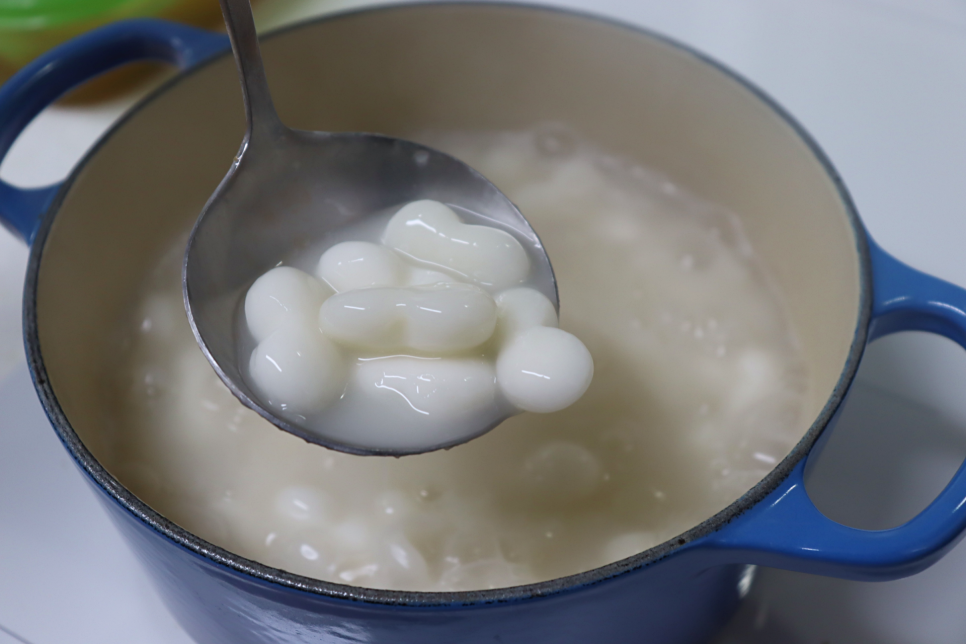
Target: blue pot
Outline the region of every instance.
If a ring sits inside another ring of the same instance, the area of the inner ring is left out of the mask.
[[[931,565],[958,542],[966,525],[966,474],[962,468],[929,507],[902,527],[866,532],[832,522],[816,510],[804,489],[803,472],[835,425],[867,341],[905,329],[934,332],[966,346],[966,291],[905,266],[885,253],[868,237],[836,172],[809,136],[774,102],[736,75],[688,48],[638,29],[568,12],[518,5],[461,3],[386,7],[333,16],[274,34],[263,45],[282,119],[304,129],[365,130],[397,134],[426,127],[513,129],[548,119],[568,122],[605,148],[632,156],[743,215],[745,227],[789,302],[819,398],[800,442],[759,484],[721,512],[666,543],[600,569],[532,585],[476,592],[442,593],[380,591],[324,582],[273,569],[221,549],[180,528],[135,497],[100,463],[110,450],[99,374],[112,367],[103,347],[115,315],[165,243],[192,221],[230,163],[243,132],[243,112],[227,38],[158,20],[116,23],[75,39],[32,62],[0,89],[0,159],[33,116],[69,89],[115,66],[147,58],[167,61],[185,70],[112,127],[63,184],[28,191],[0,182],[0,220],[32,246],[24,297],[25,342],[32,378],[52,425],[151,575],[173,614],[199,642],[225,644],[280,642],[469,643],[702,642],[729,618],[750,582],[754,564],[854,579],[885,580],[913,574]]]

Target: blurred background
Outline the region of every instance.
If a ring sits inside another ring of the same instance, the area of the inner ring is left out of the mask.
[[[961,285],[966,285],[966,180],[966,1],[950,0],[538,0],[538,4],[557,5],[601,14],[659,31],[712,55],[770,93],[812,133],[844,178],[873,237],[903,261]],[[0,227],[0,644],[130,644],[186,644],[190,641],[168,615],[50,429],[28,379],[20,336],[20,301],[27,249]],[[809,494],[829,517],[857,528],[878,529],[899,525],[927,505],[966,456],[966,356],[950,342],[921,334],[901,334],[875,343],[867,353],[845,415],[808,481]],[[909,579],[875,585],[762,569],[740,612],[713,644],[961,644],[966,641],[966,612],[962,607],[966,577],[966,547],[960,546],[927,572]],[[41,186],[61,179],[115,119],[173,72],[148,66],[117,71],[61,100],[34,120],[0,167],[0,177],[19,186]],[[105,22],[132,16],[161,16],[219,30],[220,16],[217,0],[0,0],[0,77],[5,78],[46,48]],[[260,0],[254,4],[258,28],[263,32],[314,15],[370,4],[367,0]]]

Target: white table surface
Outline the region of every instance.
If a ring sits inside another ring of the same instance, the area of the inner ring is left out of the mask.
[[[966,268],[962,248],[966,233],[966,47],[966,0],[557,0],[551,4],[587,9],[652,28],[692,45],[726,63],[774,96],[811,132],[842,174],[873,237],[899,258],[953,282],[966,285]],[[26,251],[0,228],[0,644],[155,644],[189,644],[189,639],[166,612],[134,558],[121,541],[47,423],[30,383],[20,342],[19,302]],[[950,342],[914,333],[883,340],[870,349],[847,412],[807,489],[828,516],[865,529],[890,527],[911,517],[943,487],[966,454],[966,359]],[[763,569],[742,609],[713,644],[961,644],[966,641],[966,547],[959,547],[924,574],[894,582],[866,584]],[[29,127],[0,169],[0,176],[19,185],[41,185],[61,178],[100,134],[135,98],[132,94],[106,104],[50,108]],[[282,0],[264,0],[263,20],[278,22]],[[336,4],[361,4],[361,0],[336,0]]]

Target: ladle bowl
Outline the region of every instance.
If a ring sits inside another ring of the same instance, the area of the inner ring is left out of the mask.
[[[237,398],[276,426],[315,444],[355,454],[400,456],[453,446],[453,441],[423,446],[419,449],[375,448],[351,444],[311,429],[292,417],[283,417],[261,399],[244,378],[244,359],[237,320],[248,287],[259,277],[297,249],[325,239],[327,235],[362,218],[386,212],[388,208],[421,199],[431,199],[475,213],[501,227],[512,231],[523,243],[533,264],[531,272],[544,282],[535,285],[559,308],[556,285],[550,262],[536,233],[513,203],[485,177],[454,157],[417,143],[378,134],[317,132],[292,129],[282,124],[273,105],[258,46],[249,0],[220,0],[242,84],[247,120],[247,132],[231,168],[203,209],[187,245],[183,270],[184,301],[192,330],[208,361]],[[478,426],[462,432],[459,443],[480,435],[498,425],[488,417]]]

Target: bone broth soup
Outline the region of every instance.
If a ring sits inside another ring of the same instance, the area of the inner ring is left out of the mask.
[[[603,152],[562,127],[542,126],[526,132],[428,133],[416,138],[459,157],[494,181],[519,207],[539,233],[553,262],[561,298],[559,328],[580,339],[593,357],[593,379],[583,396],[562,412],[518,414],[481,437],[451,449],[397,459],[354,456],[311,445],[272,426],[235,399],[208,365],[189,328],[182,303],[180,269],[188,232],[174,240],[144,282],[116,338],[121,362],[114,384],[118,413],[104,463],[127,487],[162,514],[214,544],[264,564],[317,579],[380,589],[451,591],[514,586],[581,572],[631,555],[670,539],[723,509],[767,474],[791,449],[804,431],[801,409],[808,394],[803,360],[781,298],[745,237],[738,217],[650,170]]]

